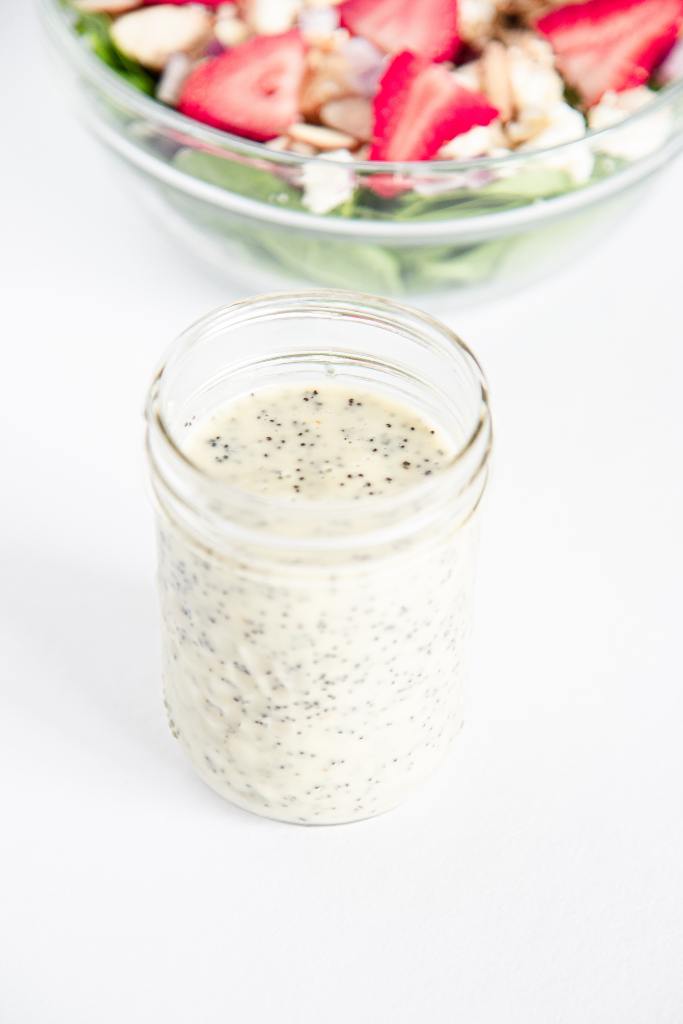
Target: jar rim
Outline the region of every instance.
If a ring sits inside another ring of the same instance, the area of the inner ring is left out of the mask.
[[[415,505],[441,503],[462,493],[486,468],[492,445],[492,427],[487,383],[479,362],[467,344],[449,327],[426,312],[378,296],[343,289],[309,289],[293,291],[281,291],[253,296],[213,309],[186,328],[167,349],[149,388],[146,405],[147,449],[152,468],[164,478],[158,462],[159,456],[169,461],[176,479],[209,501],[216,499],[257,523],[263,512],[301,520],[311,517],[320,518],[321,504],[320,500],[301,497],[295,502],[283,496],[257,494],[206,473],[188,457],[174,438],[163,411],[164,387],[170,373],[187,352],[211,337],[254,321],[308,316],[312,319],[334,319],[348,317],[374,323],[381,328],[408,336],[426,347],[438,345],[444,355],[455,353],[464,358],[472,380],[479,392],[479,411],[469,431],[448,464],[436,474],[394,494],[381,495],[355,502],[355,507],[399,517],[403,509],[408,519]],[[348,500],[324,500],[325,515],[351,511]],[[309,538],[305,546],[319,546]],[[184,503],[176,488],[174,498]],[[247,533],[259,533],[255,525]]]

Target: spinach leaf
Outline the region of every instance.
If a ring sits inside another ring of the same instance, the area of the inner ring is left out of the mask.
[[[298,209],[303,208],[300,191],[267,170],[239,161],[227,154],[223,157],[186,147],[176,152],[173,162],[178,169],[207,182],[225,189],[269,204]]]
[[[95,55],[135,87],[152,96],[155,90],[155,77],[139,64],[121,53],[112,40],[110,31],[111,19],[107,14],[90,14],[79,11],[74,24],[75,29],[83,38]]]
[[[447,285],[464,285],[471,284],[487,279],[492,273],[513,239],[500,239],[463,248],[450,246],[416,248],[401,256],[401,268],[408,283],[413,287]]]
[[[401,291],[401,280],[399,264],[395,256],[389,251],[381,246],[348,242],[343,240],[318,238],[307,235],[279,232],[255,233],[254,238],[271,257],[298,276],[308,277],[320,283],[340,287],[393,294]]]
[[[596,153],[591,182],[599,181],[615,173],[627,165],[629,162],[622,158],[603,153]]]
[[[510,177],[500,179],[476,189],[455,187],[453,191],[428,196],[412,191],[391,199],[379,197],[366,187],[358,192],[355,213],[360,217],[399,220],[427,220],[453,217],[460,219],[524,206],[536,199],[549,197],[570,191],[573,187],[572,181],[567,172],[559,168],[538,166],[526,168]]]
[[[495,196],[504,196],[521,200],[525,202],[539,198],[544,198],[572,191],[573,187],[572,179],[567,171],[558,167],[540,166],[530,166],[507,178],[502,178],[480,189],[479,194],[486,197]]]

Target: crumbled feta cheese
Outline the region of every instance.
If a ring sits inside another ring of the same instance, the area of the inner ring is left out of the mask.
[[[353,195],[355,185],[354,160],[350,152],[342,149],[324,154],[314,161],[304,163],[301,173],[301,184],[303,188],[303,204],[314,214],[324,214],[338,207]],[[342,166],[347,162],[351,166]]]
[[[547,111],[545,125],[541,131],[518,149],[528,151],[556,146],[582,139],[585,134],[586,126],[582,114],[564,102],[559,102]],[[567,151],[549,155],[543,158],[544,165],[565,170],[577,185],[584,183],[591,177],[594,160],[589,145],[577,143],[573,146],[569,147]]]
[[[657,149],[668,136],[671,124],[671,116],[669,110],[658,110],[648,116],[644,116],[633,123],[625,126],[596,141],[595,148],[608,155],[629,160],[635,160]],[[657,94],[643,85],[620,93],[610,92],[605,93],[600,102],[588,111],[588,124],[591,129],[598,130],[612,127],[631,115],[647,106]]]
[[[565,143],[582,138],[585,134],[585,123],[583,115],[565,102],[558,102],[547,111],[545,128],[528,143],[528,147],[539,148],[544,148]]]
[[[438,154],[440,158],[452,160],[467,160],[491,155],[495,151],[499,151],[504,145],[504,139],[499,123],[496,121],[487,126],[476,126],[452,139],[441,148]]]
[[[529,109],[536,111],[546,111],[562,101],[564,89],[563,80],[553,67],[532,58],[521,47],[511,46],[507,51],[508,73],[516,109],[522,113]]]
[[[533,109],[528,109],[518,116],[518,118],[506,124],[505,131],[507,138],[513,146],[518,146],[529,141],[543,131],[549,122],[549,117],[546,112]]]
[[[515,28],[506,30],[501,37],[508,48],[515,48],[523,52],[535,63],[550,68],[555,68],[555,55],[551,44],[546,40],[533,31]]]
[[[319,6],[317,7],[307,7],[300,12],[298,20],[299,27],[303,35],[312,41],[318,41],[332,37],[339,26],[339,13],[337,9],[329,6]]]

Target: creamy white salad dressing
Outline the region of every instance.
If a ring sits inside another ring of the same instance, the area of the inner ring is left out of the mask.
[[[356,500],[389,494],[414,486],[422,477],[436,473],[450,462],[455,453],[449,438],[411,411],[380,395],[328,385],[305,387],[265,388],[240,399],[211,415],[206,421],[192,430],[183,449],[188,458],[210,476],[223,479],[253,494],[290,497],[294,500]]]
[[[172,729],[187,750],[198,772],[214,789],[238,805],[280,819],[306,823],[334,823],[367,817],[392,807],[441,760],[461,722],[461,676],[463,647],[468,625],[474,540],[472,520],[446,531],[441,543],[395,552],[393,557],[329,568],[311,562],[304,566],[255,567],[237,553],[232,558],[197,544],[169,518],[161,518],[160,575],[164,637],[165,697]],[[341,501],[356,517],[384,497],[410,489],[451,465],[458,449],[450,437],[415,411],[380,394],[320,382],[306,386],[268,387],[238,398],[190,428],[183,452],[203,472],[250,493],[285,501],[293,508],[314,505],[322,518],[333,502],[337,518]]]

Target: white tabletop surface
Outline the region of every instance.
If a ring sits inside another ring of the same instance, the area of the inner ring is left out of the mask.
[[[681,327],[681,165],[666,172],[627,223],[580,265],[519,296],[447,317],[479,353],[491,382],[498,446],[484,520],[467,723],[456,751],[438,778],[399,811],[364,824],[311,830],[273,823],[232,809],[196,780],[166,727],[160,697],[153,527],[142,450],[144,393],[163,346],[191,319],[234,296],[229,283],[211,278],[134,204],[114,163],[77,124],[35,38],[37,29],[27,4],[14,2],[0,37],[3,108],[0,435],[3,475],[0,524],[0,1019],[4,1024],[261,1024],[679,1024],[683,1019],[683,540],[683,331]]]

